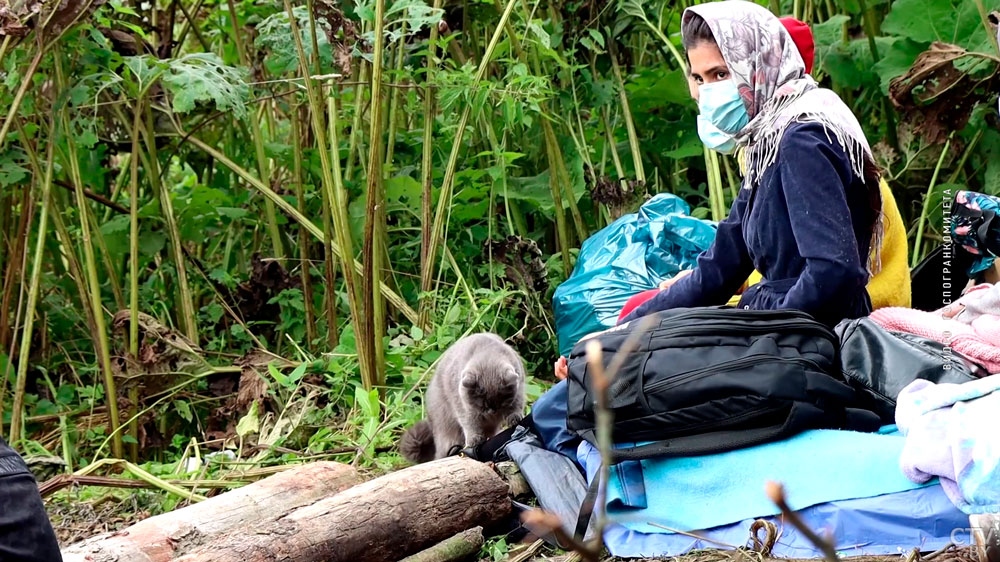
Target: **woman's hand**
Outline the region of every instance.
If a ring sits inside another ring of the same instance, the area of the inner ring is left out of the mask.
[[[560,357],[554,364],[554,373],[557,379],[561,380],[565,380],[568,376],[568,367],[566,358],[564,356],[560,356]]]
[[[659,289],[663,290],[667,289],[681,279],[691,274],[694,270],[682,270],[670,279],[663,281],[659,284]]]

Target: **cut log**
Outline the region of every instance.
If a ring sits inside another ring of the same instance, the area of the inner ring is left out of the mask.
[[[463,530],[476,526],[487,526],[510,514],[511,506],[507,485],[487,464],[460,457],[451,457],[410,467],[361,484],[278,518],[247,525],[209,542],[180,558],[176,562],[262,562],[266,561],[327,562],[377,562],[397,560],[427,548]]]
[[[333,495],[360,482],[361,478],[353,468],[344,464],[332,462],[316,462],[287,470],[240,488],[178,510],[146,519],[124,530],[100,535],[75,544],[61,551],[65,562],[163,562],[171,560],[203,544],[227,533],[253,525],[263,520],[271,521],[296,509]]]
[[[452,562],[463,560],[476,553],[481,549],[485,541],[482,527],[475,527],[455,535],[427,549],[405,558],[398,562]]]

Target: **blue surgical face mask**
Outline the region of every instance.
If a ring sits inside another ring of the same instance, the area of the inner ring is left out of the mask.
[[[698,132],[699,136],[705,145],[709,148],[724,154],[729,154],[733,152],[736,146],[736,142],[733,136],[725,133],[714,126],[705,118],[701,114],[697,118]]]
[[[700,85],[698,90],[700,114],[716,128],[729,135],[734,135],[742,130],[746,126],[750,119],[734,80],[730,79],[722,81]]]

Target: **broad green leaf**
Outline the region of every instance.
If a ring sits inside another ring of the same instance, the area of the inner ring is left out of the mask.
[[[549,33],[543,28],[540,20],[534,20],[529,24],[529,28],[536,37],[542,46],[551,50],[551,39]]]
[[[388,38],[389,43],[393,43],[404,37],[418,33],[421,29],[436,25],[443,19],[444,9],[434,9],[422,0],[396,0],[386,11],[385,16],[386,20],[385,29],[389,29]]]
[[[139,249],[141,254],[145,256],[152,256],[162,251],[166,244],[167,237],[164,233],[159,231],[145,232],[140,231],[139,242]]]
[[[984,149],[983,153],[986,161],[985,171],[982,175],[983,183],[983,192],[990,195],[1000,195],[1000,132],[993,130],[989,130],[984,134],[981,144]],[[996,111],[995,103],[990,110]]]
[[[256,400],[251,403],[251,407],[247,414],[240,419],[236,428],[237,434],[240,438],[244,438],[249,435],[260,432],[260,422],[258,412],[258,403]]]
[[[424,331],[418,326],[415,325],[411,327],[410,335],[414,341],[421,341],[424,337]]]
[[[280,10],[262,21],[256,26],[257,36],[254,46],[270,54],[265,59],[265,66],[273,74],[278,76],[298,70],[299,62],[296,47],[291,35],[291,27],[286,10]],[[318,48],[321,67],[325,72],[333,67],[333,50],[328,40],[329,24],[321,19],[316,20],[317,31],[316,41]],[[312,58],[313,43],[310,28],[308,11],[305,5],[292,8],[300,30],[303,49],[308,59]]]
[[[957,45],[971,51],[986,52],[992,49],[989,36],[984,28],[975,2],[968,0],[896,0],[882,24],[882,31],[887,34],[896,35],[918,42],[927,43],[938,41]]]
[[[926,50],[926,44],[919,43],[905,38],[895,38],[890,40],[888,48],[879,53],[883,58],[875,65],[873,70],[881,79],[880,86],[883,95],[887,95],[891,79],[904,75],[909,70],[919,54]]]
[[[277,383],[282,386],[288,386],[288,377],[279,371],[275,366],[273,362],[268,363],[268,372]]]
[[[298,384],[298,383],[307,372],[308,364],[306,363],[302,363],[296,367],[288,377],[288,382],[290,386]]]
[[[193,414],[191,410],[190,406],[188,402],[184,400],[178,400],[173,403],[174,407],[178,414],[181,418],[188,422],[193,422]]]
[[[135,93],[144,92],[163,74],[167,67],[166,64],[149,55],[140,55],[136,56],[122,57],[123,63],[133,81],[132,84]],[[101,80],[105,75],[99,75],[96,79]]]
[[[25,179],[28,175],[28,170],[18,162],[18,156],[24,156],[12,150],[7,150],[0,158],[0,187],[7,187],[18,183]]]
[[[173,96],[173,109],[181,114],[195,109],[197,102],[212,102],[218,110],[231,112],[238,118],[243,119],[247,113],[247,102],[249,98],[249,87],[244,80],[244,70],[227,66],[213,53],[195,53],[170,61],[168,71],[161,80]]]

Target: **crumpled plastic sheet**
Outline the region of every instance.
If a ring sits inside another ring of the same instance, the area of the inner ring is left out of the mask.
[[[582,244],[572,275],[556,289],[552,299],[560,354],[568,355],[575,343],[585,335],[614,326],[621,309],[629,298],[639,292],[657,287],[660,282],[695,266],[698,255],[709,248],[715,237],[716,223],[689,216],[690,208],[684,200],[671,194],[658,194],[642,205],[637,213],[626,215],[594,234]]]

